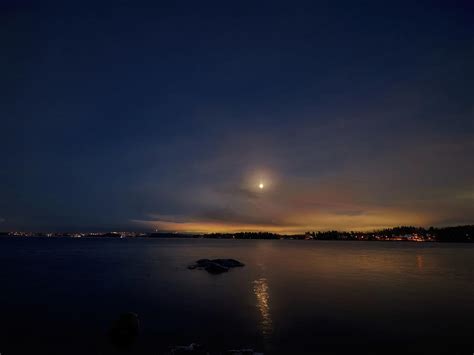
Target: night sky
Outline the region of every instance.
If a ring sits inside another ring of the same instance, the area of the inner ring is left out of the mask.
[[[0,230],[49,231],[162,230],[197,232],[262,230],[280,232],[335,229],[363,230],[400,225],[438,226],[474,223],[474,3],[470,1],[167,1],[61,2],[8,0],[0,2],[0,115],[2,147],[0,155]]]

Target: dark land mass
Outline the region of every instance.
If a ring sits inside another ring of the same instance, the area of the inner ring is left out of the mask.
[[[404,226],[390,228],[367,232],[353,231],[309,231],[303,234],[281,234],[266,232],[213,233],[204,234],[190,233],[158,232],[149,233],[129,232],[78,233],[63,232],[57,233],[33,232],[0,232],[0,236],[21,237],[90,237],[113,238],[137,237],[156,238],[199,238],[222,239],[259,239],[274,240],[278,239],[293,240],[330,240],[353,241],[401,241],[424,242],[474,242],[474,225],[462,225],[464,226],[443,227],[439,228],[435,227],[423,228],[424,227]]]

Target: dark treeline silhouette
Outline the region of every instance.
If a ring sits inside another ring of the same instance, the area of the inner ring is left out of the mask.
[[[410,226],[402,226],[367,232],[349,231],[309,231],[303,234],[281,234],[266,232],[213,233],[204,234],[161,232],[148,233],[128,232],[81,233],[55,233],[33,232],[0,232],[0,236],[31,237],[106,237],[111,238],[138,237],[161,238],[199,238],[222,239],[264,239],[269,240],[273,239],[308,240],[343,240],[366,241],[404,241],[427,242],[474,242],[474,225],[466,225],[462,226],[458,226],[437,228],[433,227],[426,228]]]
[[[303,234],[288,235],[265,232],[216,233],[202,234],[153,233],[148,236],[152,237],[175,237],[225,239],[288,239],[311,240],[342,240],[391,241],[444,242],[474,242],[474,225],[467,225],[463,226],[437,228],[433,227],[427,228],[408,226],[402,226],[367,232],[359,232],[355,231],[345,232],[333,230],[329,231],[307,232]]]
[[[436,236],[437,241],[444,242],[474,242],[474,225],[470,225],[468,226],[459,226],[449,227],[438,229],[434,229],[433,232]]]
[[[474,225],[463,225],[465,226],[446,227],[438,228],[432,227],[426,228],[410,226],[402,226],[374,231],[368,232],[357,232],[353,231],[347,232],[334,231],[314,232],[307,232],[305,236],[310,236],[310,239],[321,240],[372,240],[421,241],[444,242],[474,242]]]

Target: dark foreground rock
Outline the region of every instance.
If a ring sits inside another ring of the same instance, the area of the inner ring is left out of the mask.
[[[199,259],[193,264],[188,266],[188,269],[203,269],[212,274],[219,274],[227,271],[231,268],[238,267],[243,267],[244,264],[234,259]]]
[[[139,322],[138,315],[131,312],[120,314],[120,317],[113,322],[109,332],[110,339],[113,344],[119,347],[130,347],[134,343],[139,332]]]
[[[223,355],[221,354],[238,355],[265,355],[259,352],[255,352],[254,350],[249,348],[245,349],[235,349],[224,351],[225,352],[220,351],[216,352],[217,351],[211,351],[207,349],[203,346],[199,344],[195,343],[191,343],[190,345],[180,346],[174,346],[170,347],[170,350],[168,354],[175,355],[181,355],[181,354],[185,355],[189,354],[202,355],[212,355],[216,354]]]
[[[170,354],[176,355],[185,354],[207,355],[209,355],[209,353],[202,345],[194,343],[191,344],[186,346],[174,346],[170,348]]]
[[[256,352],[252,349],[232,349],[234,350],[229,350],[228,349],[227,354],[232,355],[264,355],[263,353],[257,352]]]

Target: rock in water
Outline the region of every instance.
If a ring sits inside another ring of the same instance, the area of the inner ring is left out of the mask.
[[[219,274],[227,271],[231,268],[236,267],[240,267],[244,266],[244,264],[234,259],[199,259],[193,264],[188,266],[188,269],[203,269],[213,274]]]
[[[196,261],[196,265],[203,267],[207,265],[207,264],[212,261],[208,259],[200,259]]]
[[[210,262],[203,268],[210,273],[215,274],[219,274],[225,272],[226,272],[230,269],[218,263],[212,262]]]
[[[111,341],[114,345],[121,347],[129,347],[134,343],[139,332],[139,322],[138,315],[131,312],[120,314],[119,318],[114,321],[112,325],[109,333]]]
[[[240,267],[244,266],[244,264],[234,259],[213,259],[212,262],[213,262],[226,267],[229,268],[236,267]]]

